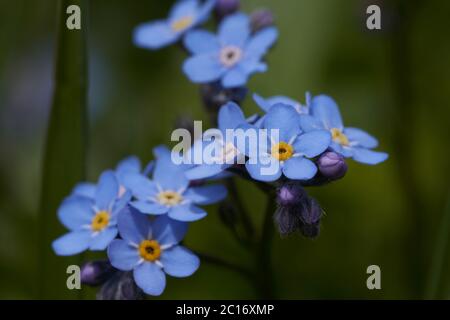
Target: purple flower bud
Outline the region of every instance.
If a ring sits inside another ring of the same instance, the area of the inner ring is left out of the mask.
[[[215,8],[215,12],[218,19],[220,20],[224,18],[226,16],[234,13],[239,10],[240,6],[240,0],[217,0]]]
[[[340,155],[334,152],[328,151],[320,156],[317,162],[318,167],[321,174],[328,179],[332,180],[336,180],[342,178],[346,173],[348,168],[344,158]]]
[[[123,272],[119,271],[114,274],[114,276],[107,281],[101,288],[97,294],[97,300],[141,300],[145,298],[144,294],[140,288],[136,285],[134,281],[132,272]]]
[[[320,229],[320,222],[322,215],[322,209],[315,199],[309,198],[308,197],[308,201],[302,202],[301,219],[301,224],[299,228],[301,233],[306,237],[311,238],[315,238],[319,235]]]
[[[301,222],[298,213],[295,209],[295,207],[289,207],[279,206],[276,211],[274,217],[275,222],[278,227],[279,232],[281,236],[287,236],[295,232],[299,229]]]
[[[271,11],[266,9],[260,9],[253,12],[250,17],[252,31],[255,33],[267,27],[274,25],[274,19],[273,15]]]
[[[97,261],[93,261],[85,263],[81,268],[81,283],[91,286],[97,286],[102,284],[112,276],[116,270],[112,266],[107,260],[101,260]]]
[[[278,188],[277,193],[277,203],[281,206],[294,206],[300,204],[304,197],[307,197],[306,193],[300,184],[294,182],[290,182],[285,184]]]

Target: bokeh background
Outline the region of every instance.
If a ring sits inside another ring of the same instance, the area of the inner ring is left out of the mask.
[[[269,72],[251,77],[248,90],[267,96],[282,94],[304,101],[305,90],[314,94],[325,93],[334,97],[340,106],[346,124],[366,129],[380,139],[380,148],[390,153],[389,161],[374,167],[349,162],[349,171],[343,180],[324,187],[309,189],[310,194],[317,198],[326,212],[319,239],[311,240],[298,236],[282,239],[277,235],[266,250],[271,250],[277,297],[291,299],[339,298],[390,299],[422,298],[433,276],[432,267],[449,193],[450,48],[448,18],[450,2],[441,0],[420,1],[302,0],[243,0],[243,9],[248,12],[263,7],[273,10],[280,33],[278,44],[268,56]],[[86,289],[75,293],[65,289],[66,265],[94,257],[90,253],[83,255],[81,260],[53,257],[42,271],[40,260],[51,256],[50,248],[39,240],[38,231],[42,224],[56,225],[55,235],[65,231],[56,221],[56,212],[40,213],[44,148],[54,85],[53,77],[57,34],[58,1],[0,0],[0,144],[0,299],[61,298],[94,298],[94,290]],[[152,158],[151,150],[156,145],[170,142],[170,134],[179,115],[207,121],[199,97],[198,86],[191,84],[180,70],[186,54],[176,46],[154,52],[136,48],[131,41],[132,30],[139,23],[165,16],[173,1],[141,0],[90,0],[88,13],[83,11],[83,26],[87,35],[89,88],[86,172],[88,180],[95,180],[103,169],[113,167],[126,155],[138,155],[144,163]],[[249,282],[238,273],[204,262],[196,275],[185,279],[170,278],[163,298],[203,298],[207,299],[256,298],[256,294]],[[252,267],[252,256],[238,244],[218,217],[217,207],[212,206],[207,218],[192,225],[186,239],[187,247]],[[261,225],[265,196],[249,183],[241,182],[238,187],[256,224]],[[375,3],[382,7],[382,31],[370,31],[365,28],[366,7]],[[382,289],[371,291],[366,288],[366,267],[373,264],[380,265],[382,273]],[[449,255],[443,254],[443,276],[439,278],[439,297],[450,298]],[[242,106],[246,114],[251,115],[258,110],[249,95]],[[44,294],[37,289],[44,281],[46,289]]]

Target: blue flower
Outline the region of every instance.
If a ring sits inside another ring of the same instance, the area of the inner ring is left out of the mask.
[[[227,141],[227,135],[234,133],[234,130],[241,125],[247,123],[243,113],[239,106],[233,102],[229,102],[220,108],[218,115],[218,129],[220,132],[220,136],[211,141],[207,138],[208,130],[200,140],[196,141],[191,149],[190,154],[191,160],[195,160],[196,154],[204,156],[203,163],[191,169],[186,171],[186,176],[191,180],[196,180],[208,178],[216,176],[235,164],[240,162],[244,163],[245,155],[238,150],[234,141]],[[203,151],[208,149],[213,151],[210,153]]]
[[[320,95],[312,98],[310,116],[301,116],[301,125],[302,129],[308,132],[319,129],[324,129],[328,131],[332,134],[332,142],[330,146],[333,151],[340,154],[345,157],[350,157],[358,162],[366,164],[374,165],[384,161],[388,158],[388,154],[383,152],[378,152],[370,150],[378,146],[378,141],[373,137],[364,131],[356,128],[344,127],[340,112],[338,107],[334,100],[330,97],[325,95]]]
[[[164,216],[158,217],[152,222],[145,216],[131,209],[129,212],[125,211],[119,216],[118,227],[122,239],[116,239],[109,245],[107,253],[111,263],[116,268],[123,271],[133,271],[133,276],[136,283],[146,294],[157,296],[164,291],[166,283],[166,278],[165,274],[175,277],[187,277],[191,275],[198,269],[200,262],[197,256],[187,249],[177,244],[183,239],[187,229],[187,224],[171,220]]]
[[[134,32],[134,43],[140,47],[152,49],[158,49],[176,42],[190,29],[204,22],[208,19],[209,15],[215,4],[215,0],[208,0],[204,3],[202,3],[198,0],[180,0],[172,8],[168,18],[164,20],[159,20],[139,25]]]
[[[309,158],[316,157],[327,149],[331,141],[331,136],[329,132],[325,130],[317,130],[306,133],[303,133],[300,128],[300,115],[290,106],[282,104],[277,104],[271,107],[263,123],[263,129],[258,129],[258,142],[255,146],[251,146],[246,152],[249,158],[246,164],[247,172],[255,179],[261,181],[276,181],[283,175],[288,178],[294,180],[307,180],[313,178],[317,171],[317,167]]]
[[[266,99],[257,94],[252,95],[255,102],[263,111],[268,112],[273,105],[279,104],[283,104],[291,106],[300,114],[309,114],[309,109],[311,97],[308,91],[306,94],[306,104],[304,105],[297,101],[288,97],[284,96],[275,96],[267,98]]]
[[[135,156],[130,156],[120,162],[115,169],[115,173],[119,186],[118,198],[124,196],[127,190],[126,189],[123,182],[126,175],[132,173],[137,173],[141,172],[141,164],[139,159]],[[97,187],[95,183],[83,182],[76,185],[72,192],[72,196],[82,196],[94,199]],[[147,175],[151,173],[154,163],[150,162],[144,169],[143,174]],[[157,154],[156,149],[158,148],[154,148],[155,155]]]
[[[126,176],[125,185],[131,190],[133,195],[137,200],[132,201],[131,205],[142,213],[153,215],[167,214],[171,219],[182,221],[195,221],[204,218],[207,213],[196,205],[208,205],[220,201],[225,198],[227,193],[225,188],[221,185],[210,185],[195,187],[189,187],[190,182],[186,176],[184,166],[175,165],[170,157],[157,158],[152,180],[141,174],[131,174]]]
[[[242,86],[246,84],[249,76],[256,72],[265,72],[267,69],[267,65],[261,61],[263,57],[274,43],[278,36],[277,28],[269,27],[265,28],[254,35],[251,35],[250,21],[247,15],[240,13],[236,13],[225,18],[220,25],[217,36],[209,32],[201,30],[194,30],[188,33],[184,39],[185,47],[194,55],[187,59],[183,67],[185,73],[192,82],[199,83],[207,83],[221,80],[223,87],[228,88]]]
[[[108,245],[117,235],[117,215],[126,205],[130,197],[123,197],[117,200],[117,195],[119,191],[119,184],[113,171],[106,171],[101,176],[96,189],[94,198],[90,198],[82,196],[74,196],[70,197],[63,202],[58,211],[58,217],[62,224],[70,230],[70,232],[54,241],[52,245],[56,254],[65,256],[77,254],[88,249],[95,251],[98,250],[105,250]]]

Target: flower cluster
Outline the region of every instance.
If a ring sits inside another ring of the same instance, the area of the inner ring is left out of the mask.
[[[304,187],[322,185],[342,178],[348,170],[346,159],[350,158],[360,163],[373,165],[386,161],[388,154],[372,150],[378,146],[378,141],[363,130],[344,126],[338,106],[331,97],[324,95],[313,96],[308,93],[304,104],[285,96],[262,97],[254,93],[253,100],[261,109],[263,113],[246,117],[239,104],[244,99],[250,75],[268,70],[264,58],[279,36],[270,11],[260,9],[249,16],[239,11],[239,0],[180,0],[173,7],[167,19],[143,24],[137,27],[134,33],[134,41],[137,46],[154,50],[179,42],[191,54],[181,67],[188,79],[201,85],[202,96],[206,109],[217,127],[207,131],[183,152],[172,151],[162,145],[154,149],[154,159],[144,169],[137,157],[130,157],[120,162],[116,169],[103,172],[97,183],[80,183],[62,203],[58,211],[59,220],[70,231],[52,243],[56,254],[64,256],[78,254],[86,250],[106,251],[108,260],[89,262],[82,269],[82,282],[92,285],[103,285],[98,294],[98,299],[136,299],[144,295],[161,295],[166,285],[166,274],[175,277],[189,277],[199,268],[200,261],[195,253],[181,245],[191,223],[207,217],[207,213],[202,206],[218,203],[227,198],[227,189],[221,184],[212,184],[212,180],[226,180],[228,187],[233,179],[239,177],[251,181],[267,194],[269,199],[278,205],[272,216],[282,236],[297,232],[314,239],[318,234],[323,213],[319,203],[307,194]],[[197,28],[207,20],[214,10],[218,22],[217,33]],[[230,202],[221,207],[221,212],[233,210],[235,203]],[[226,225],[232,227],[234,223],[228,218]],[[232,220],[243,212],[234,212]],[[236,189],[229,193],[236,198]]]

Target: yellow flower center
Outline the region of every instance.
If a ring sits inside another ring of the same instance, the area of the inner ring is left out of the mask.
[[[233,46],[225,46],[220,52],[220,61],[223,65],[227,67],[231,67],[233,66],[241,60],[242,56],[242,51],[240,48]]]
[[[193,22],[193,18],[190,16],[185,16],[173,22],[172,22],[171,26],[174,31],[178,32],[182,31],[191,26]]]
[[[100,231],[107,227],[109,223],[110,217],[110,216],[109,212],[105,211],[98,211],[92,220],[91,225],[92,230],[96,231]]]
[[[283,161],[287,160],[293,156],[294,151],[292,145],[289,144],[285,142],[280,142],[280,143],[273,145],[271,152],[272,156],[273,157],[280,161]]]
[[[331,131],[333,141],[334,141],[344,146],[348,146],[349,145],[349,141],[347,137],[341,130],[336,128],[332,128]]]
[[[159,258],[161,254],[161,250],[160,246],[158,242],[154,240],[143,240],[140,244],[138,249],[140,255],[144,260],[153,262]]]
[[[180,193],[173,191],[163,191],[158,194],[157,198],[160,203],[164,205],[171,206],[177,205],[181,203],[183,199],[182,195]]]

